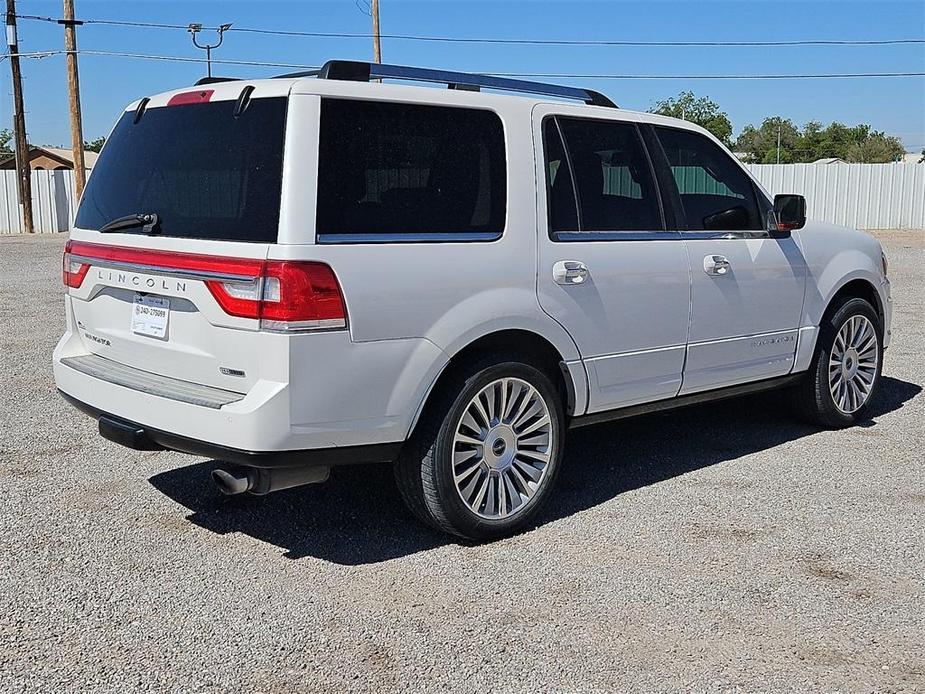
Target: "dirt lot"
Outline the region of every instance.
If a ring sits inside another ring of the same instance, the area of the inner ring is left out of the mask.
[[[60,238],[0,239],[2,370],[0,422],[0,691],[131,691],[455,689],[489,691],[566,690],[925,691],[925,475],[923,471],[925,384],[925,232],[880,233],[890,259],[895,301],[894,339],[872,420],[845,432],[820,432],[792,421],[777,394],[759,396],[579,430],[570,439],[558,493],[534,531],[483,547],[460,544],[417,526],[404,509],[385,466],[336,470],[329,483],[244,501],[220,499],[207,477],[215,463],[169,453],[136,453],[99,439],[92,421],[66,405],[56,394],[48,361],[61,328]]]

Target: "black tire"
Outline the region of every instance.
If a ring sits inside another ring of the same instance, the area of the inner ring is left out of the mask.
[[[565,419],[562,394],[546,373],[513,357],[499,355],[479,359],[456,369],[444,379],[430,398],[412,436],[395,465],[395,475],[398,487],[407,505],[417,518],[440,531],[477,541],[487,541],[515,534],[526,527],[543,505],[553,487],[561,462],[565,432]],[[456,430],[470,403],[482,389],[500,378],[514,378],[524,381],[536,389],[549,411],[551,437],[550,454],[545,473],[533,495],[522,509],[505,518],[484,518],[472,511],[463,500],[454,482],[452,457]]]
[[[805,376],[791,391],[791,400],[795,414],[801,419],[812,424],[831,429],[845,428],[865,419],[876,393],[882,371],[883,349],[883,328],[876,310],[863,298],[845,297],[833,306],[822,321],[813,359]],[[863,316],[869,320],[874,329],[877,349],[876,368],[869,394],[861,407],[848,413],[838,407],[829,385],[829,361],[838,333],[847,322],[855,316]]]

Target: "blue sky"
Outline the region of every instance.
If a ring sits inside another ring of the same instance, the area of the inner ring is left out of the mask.
[[[768,0],[724,2],[706,0],[629,2],[473,2],[381,0],[382,32],[467,37],[735,41],[799,39],[866,39],[925,38],[925,2],[880,0],[779,2]],[[576,73],[675,74],[821,73],[887,71],[925,71],[925,44],[863,47],[702,48],[517,46],[429,43],[384,39],[383,61],[464,70]],[[657,101],[686,89],[713,98],[730,114],[736,134],[746,125],[777,114],[801,124],[809,120],[866,123],[901,138],[910,151],[925,148],[925,77],[794,81],[626,80],[559,80],[604,91],[623,107],[644,111]],[[76,0],[78,18],[214,25],[232,21],[235,26],[329,32],[369,33],[371,19],[351,0],[324,2],[213,1],[163,2]],[[192,83],[205,73],[205,65],[83,55],[80,64],[85,139],[107,133],[122,106],[137,97]],[[265,36],[231,31],[214,58],[318,64],[329,58],[371,59],[370,40]],[[34,144],[69,144],[64,56],[23,61],[28,133]],[[194,57],[202,57],[183,30],[86,25],[78,30],[79,48]],[[63,30],[59,25],[20,20],[20,51],[63,48]],[[0,127],[10,127],[12,103],[8,62],[0,62]],[[18,0],[18,13],[60,17],[60,0]],[[215,74],[251,77],[277,75],[282,69],[221,65]]]

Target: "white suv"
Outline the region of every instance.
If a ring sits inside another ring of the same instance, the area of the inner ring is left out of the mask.
[[[260,493],[326,479],[331,465],[394,461],[398,485],[411,510],[427,524],[472,539],[489,539],[516,531],[530,522],[554,487],[568,427],[776,387],[789,387],[797,413],[825,427],[843,427],[863,418],[877,387],[892,314],[885,260],[878,242],[865,233],[805,220],[805,203],[800,196],[770,196],[710,133],[685,121],[618,109],[605,97],[589,90],[467,74],[332,60],[318,72],[256,81],[216,80],[132,102],[118,121],[89,180],[64,257],[67,328],[53,355],[56,384],[68,401],[98,419],[101,435],[138,450],[166,448],[229,462],[213,474],[222,491]],[[397,85],[382,79],[443,83],[450,90]],[[479,91],[529,92],[529,97]]]

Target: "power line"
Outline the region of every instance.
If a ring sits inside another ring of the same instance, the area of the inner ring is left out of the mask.
[[[618,74],[576,74],[554,73],[519,73],[493,72],[484,74],[499,76],[513,77],[580,79],[648,80],[775,80],[798,79],[842,79],[865,78],[902,77],[918,77],[925,76],[925,72],[875,72],[853,73],[820,73],[786,74],[726,75],[640,75]]]
[[[840,79],[925,77],[925,72],[882,72],[836,73],[772,74],[737,75],[660,75],[628,74],[559,73],[499,72],[484,72],[483,74],[492,76],[522,78],[581,79],[625,80],[741,80]],[[206,58],[88,49],[81,49],[75,52],[80,55],[127,58],[194,63],[206,63]],[[212,59],[212,63],[219,64],[264,67],[273,67],[312,70],[317,69],[321,66],[292,63],[230,59]],[[69,53],[63,49],[14,54],[22,58],[41,58]],[[9,57],[8,53],[0,58]]]
[[[68,52],[59,48],[54,50],[40,51],[9,53],[0,54],[0,61],[13,57],[37,59],[58,55],[66,54]]]
[[[80,49],[78,53],[84,55],[119,57],[165,61],[187,62],[194,63],[204,63],[208,61],[204,58],[199,58],[179,56],[173,56],[113,51]],[[210,62],[215,64],[240,65],[262,67],[274,67],[312,70],[320,68],[318,66],[278,62],[254,61],[231,59],[214,59]]]
[[[431,42],[520,45],[565,46],[664,47],[782,47],[805,46],[868,46],[925,44],[925,38],[907,38],[862,40],[846,39],[809,39],[750,41],[653,41],[619,40],[545,39],[527,39],[476,37],[460,37],[402,34],[380,34],[382,39]],[[235,26],[227,31],[257,34],[314,38],[369,39],[374,35],[370,33],[329,32],[315,32]],[[186,30],[188,25],[151,22],[98,19],[82,20],[85,25],[98,25]],[[58,19],[52,17],[35,15],[16,15],[21,19],[57,23]]]

